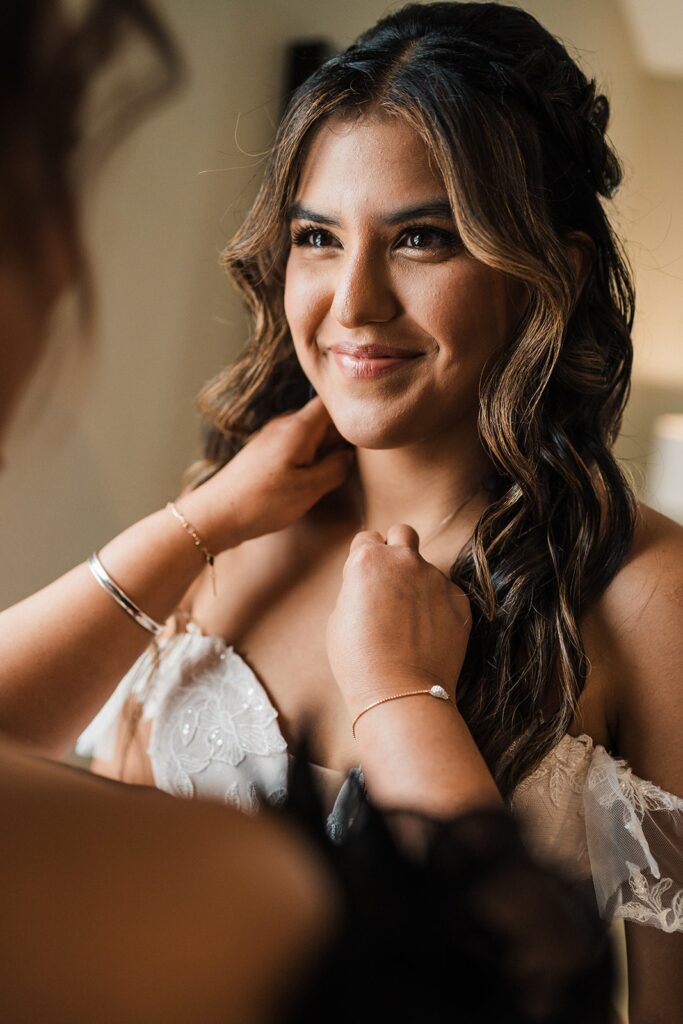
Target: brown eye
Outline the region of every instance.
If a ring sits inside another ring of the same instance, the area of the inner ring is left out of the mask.
[[[309,244],[314,247],[319,248],[324,246],[328,240],[328,233],[317,229],[316,231],[309,232]]]
[[[430,242],[433,242],[433,233],[431,233],[420,231],[415,231],[406,236],[406,243],[409,248],[419,248],[430,247]]]
[[[302,228],[293,233],[292,243],[296,246],[320,249],[328,247],[333,241],[331,234],[326,230],[318,228]]]
[[[420,227],[407,230],[402,237],[401,244],[406,248],[421,250],[431,250],[447,248],[453,249],[458,247],[460,241],[453,233],[430,227]]]

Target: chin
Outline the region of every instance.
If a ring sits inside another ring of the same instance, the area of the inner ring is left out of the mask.
[[[336,428],[346,441],[358,448],[377,450],[395,449],[408,445],[417,440],[416,423],[414,416],[409,413],[398,418],[375,413],[374,415],[367,409],[354,413],[328,406],[330,414]]]

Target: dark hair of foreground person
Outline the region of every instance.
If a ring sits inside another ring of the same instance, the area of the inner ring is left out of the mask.
[[[323,953],[306,987],[283,1017],[283,1024],[358,1024],[389,1020],[402,1024],[436,1024],[447,1019],[462,1024],[604,1024],[610,1020],[614,965],[606,928],[597,918],[594,906],[555,873],[541,868],[528,856],[511,815],[497,810],[474,811],[445,821],[403,811],[380,813],[363,796],[362,786],[352,771],[349,778],[356,791],[358,815],[348,835],[338,844],[328,838],[322,806],[309,765],[305,740],[292,764],[287,802],[279,812],[288,821],[295,820],[332,870],[342,893],[342,923],[335,940]]]

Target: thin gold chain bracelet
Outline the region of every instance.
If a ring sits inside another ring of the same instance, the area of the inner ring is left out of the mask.
[[[168,502],[166,507],[172,514],[183,528],[188,534],[210,568],[213,595],[216,596],[215,556],[209,551],[204,542],[194,527],[186,518],[174,502]]]
[[[430,688],[404,692],[382,698],[372,703],[358,714],[355,718],[352,724],[352,732],[355,740],[355,728],[358,721],[362,716],[372,709],[386,702],[405,697],[424,694],[429,695],[438,699],[450,702],[450,698],[448,693],[443,686],[436,684]]]

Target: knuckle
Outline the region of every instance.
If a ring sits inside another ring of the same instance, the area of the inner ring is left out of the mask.
[[[363,564],[366,562],[368,555],[368,546],[364,544],[356,544],[350,553],[346,563],[352,566]]]
[[[367,543],[358,543],[350,553],[347,563],[354,568],[359,568],[363,569],[375,563],[376,556],[375,551],[373,546]]]

